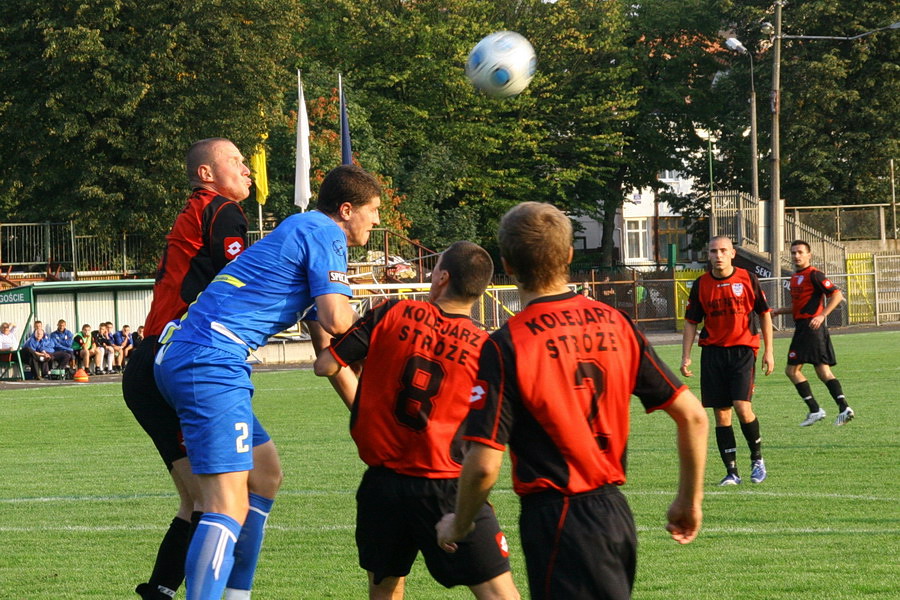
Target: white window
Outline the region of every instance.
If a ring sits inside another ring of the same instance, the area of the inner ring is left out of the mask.
[[[646,260],[649,258],[647,254],[647,229],[648,219],[644,218],[638,219],[630,219],[625,221],[626,229],[626,240],[625,257],[626,261],[631,260]]]

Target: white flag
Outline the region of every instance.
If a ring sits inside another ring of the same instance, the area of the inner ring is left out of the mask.
[[[309,145],[309,126],[304,94],[299,69],[298,72],[298,85],[299,103],[297,125],[295,182],[294,203],[305,212],[311,197],[310,180],[309,176],[311,165]]]

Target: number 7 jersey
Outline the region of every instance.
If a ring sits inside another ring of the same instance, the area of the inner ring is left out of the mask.
[[[347,332],[333,341],[330,350],[338,362],[345,366],[365,357],[366,361],[351,415],[351,434],[358,447],[359,456],[368,466],[385,467],[404,475],[442,479],[458,477],[461,469],[462,453],[461,426],[469,409],[470,391],[477,371],[478,357],[488,335],[465,316],[448,314],[430,302],[410,300],[389,300],[372,309]]]
[[[482,350],[478,375],[472,394],[473,401],[464,438],[502,450],[509,444],[512,458],[514,489],[520,496],[552,489],[567,495],[590,491],[607,484],[622,485],[625,481],[625,453],[629,431],[629,406],[632,393],[638,396],[647,412],[666,407],[685,387],[657,356],[652,347],[624,314],[598,301],[569,293],[538,298],[491,336]]]

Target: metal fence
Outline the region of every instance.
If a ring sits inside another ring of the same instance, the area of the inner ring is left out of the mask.
[[[53,276],[61,278],[93,278],[113,276],[123,277],[135,275],[146,271],[149,259],[153,266],[156,256],[148,257],[145,251],[146,242],[144,236],[123,233],[111,238],[79,234],[73,222],[61,223],[34,223],[0,224],[0,262],[5,276],[15,274],[23,278]]]
[[[877,204],[835,206],[819,206],[789,207],[785,210],[797,223],[801,222],[840,241],[857,240],[896,239],[900,236],[895,205],[885,203]]]
[[[726,235],[737,245],[758,253],[763,252],[763,244],[760,238],[760,205],[756,198],[746,193],[726,190],[713,192],[711,206],[711,235]]]

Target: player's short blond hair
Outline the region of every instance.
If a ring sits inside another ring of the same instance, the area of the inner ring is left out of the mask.
[[[572,224],[568,217],[555,207],[549,204],[534,202],[524,202],[510,209],[501,219],[498,234],[501,255],[525,290],[535,290],[545,288],[558,283],[567,283],[569,276],[569,253],[572,246],[573,236]]]

